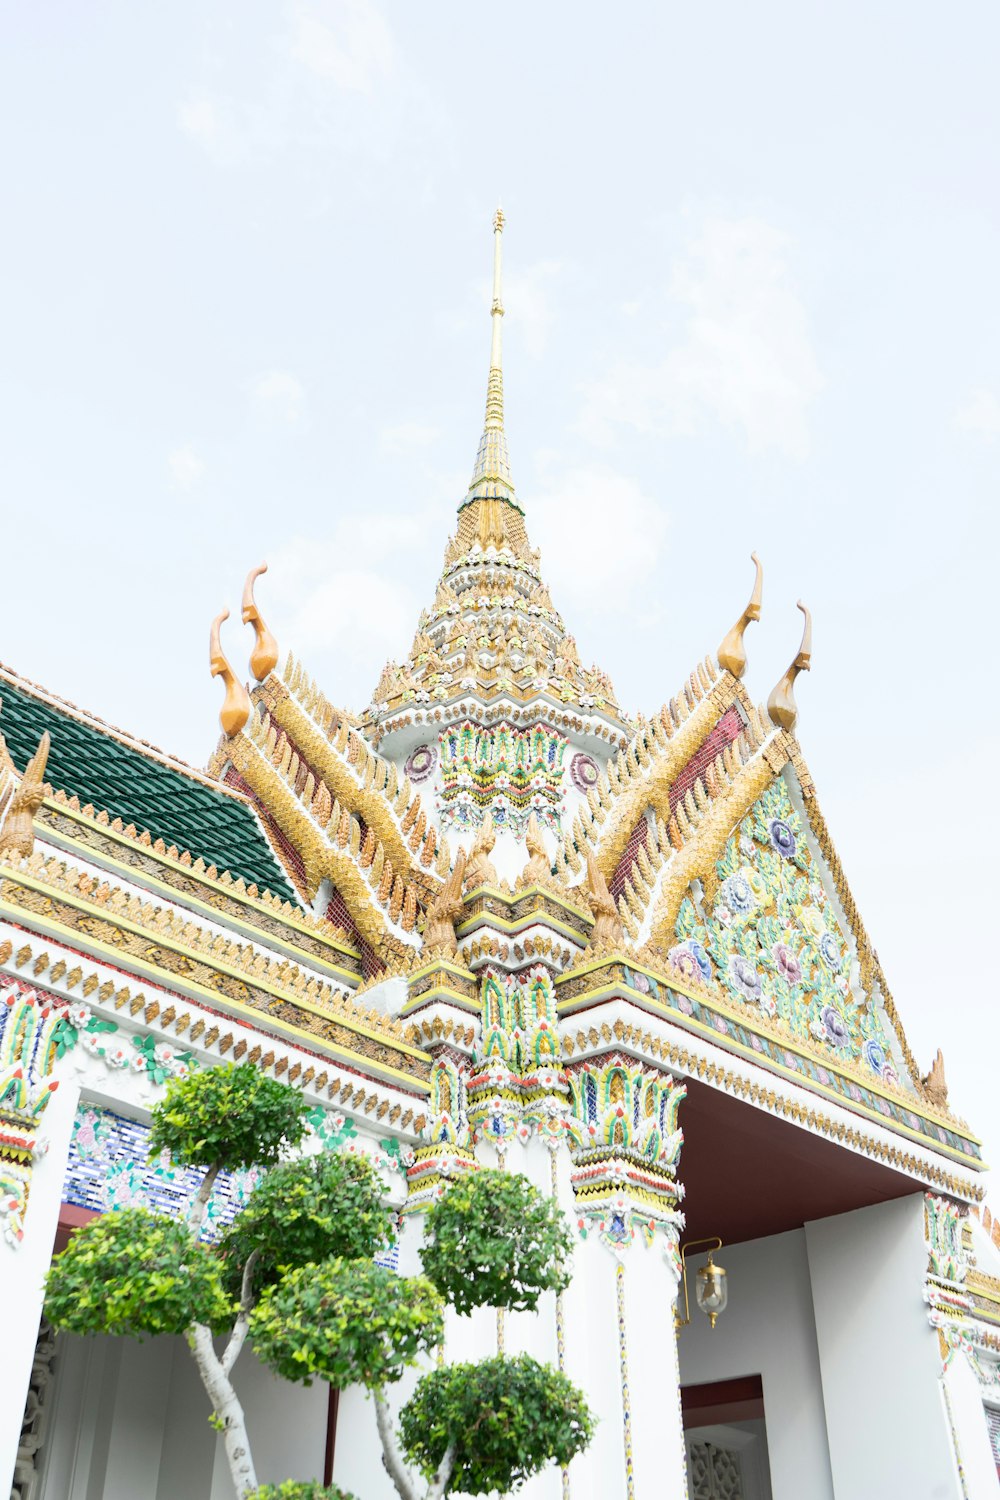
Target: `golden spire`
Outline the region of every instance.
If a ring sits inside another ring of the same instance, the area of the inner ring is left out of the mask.
[[[503,500],[516,505],[503,418],[503,388],[501,342],[501,320],[504,314],[502,299],[502,234],[505,216],[498,207],[493,220],[494,240],[493,291],[491,307],[492,335],[485,422],[469,489],[463,506],[477,499]]]
[[[278,662],[278,648],[276,640],[263,621],[254,598],[254,584],[256,579],[268,570],[265,562],[249,572],[245,583],[242,602],[242,621],[253,625],[255,632],[255,645],[250,657],[250,668],[256,680],[262,683]]]
[[[798,710],[794,699],[793,686],[799,672],[811,669],[811,615],[809,609],[799,600],[796,605],[804,615],[803,633],[799,651],[790,666],[772,690],[767,702],[767,712],[773,723],[788,731],[793,730],[797,719]]]
[[[52,790],[43,781],[50,745],[50,735],[46,730],[40,738],[36,751],[27,765],[22,780],[9,801],[0,836],[0,849],[11,851],[25,858],[32,854],[34,846],[34,817],[45,796]]]
[[[221,624],[230,617],[227,607],[213,620],[210,637],[210,667],[212,676],[222,676],[226,687],[226,694],[220,714],[220,723],[226,736],[232,738],[242,730],[248,721],[252,710],[250,699],[245,687],[235,676],[226,657],[222,651],[220,635]]]
[[[718,649],[717,656],[720,667],[736,678],[741,678],[747,667],[747,655],[744,644],[744,633],[748,623],[759,621],[761,613],[763,570],[756,553],[751,553],[756,570],[755,582],[751,597],[741,616],[728,633]]]

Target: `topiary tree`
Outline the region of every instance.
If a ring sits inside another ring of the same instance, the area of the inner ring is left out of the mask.
[[[313,1482],[287,1481],[278,1485],[265,1484],[252,1492],[247,1500],[356,1500],[356,1498],[336,1486],[326,1486]]]
[[[428,1214],[423,1276],[403,1278],[373,1263],[373,1255],[394,1237],[394,1219],[381,1200],[379,1180],[365,1158],[329,1153],[283,1162],[305,1133],[304,1101],[299,1091],[263,1077],[254,1067],[229,1065],[173,1082],[154,1113],[151,1148],[205,1171],[187,1223],[135,1208],[106,1214],[81,1228],[49,1269],[46,1312],[55,1326],[80,1333],[185,1334],[211,1402],[239,1500],[353,1500],[337,1489],[295,1482],[258,1489],[242,1408],[231,1381],[232,1369],[250,1333],[258,1356],[281,1376],[308,1384],[316,1376],[340,1387],[358,1383],[372,1392],[387,1469],[402,1500],[419,1500],[420,1480],[407,1469],[406,1458],[427,1483],[426,1500],[438,1500],[452,1492],[506,1491],[550,1462],[566,1463],[589,1442],[593,1423],[580,1393],[561,1374],[525,1356],[432,1370],[421,1379],[395,1430],[385,1389],[443,1341],[445,1300],[463,1314],[481,1305],[532,1311],[545,1291],[561,1291],[568,1283],[569,1231],[557,1207],[518,1175],[482,1170],[454,1184]],[[270,1168],[243,1210],[214,1247],[198,1239],[218,1171],[256,1164]],[[221,1355],[212,1340],[226,1334]]]
[[[397,1435],[385,1390],[420,1353],[428,1353],[442,1337],[441,1297],[463,1315],[484,1304],[508,1310],[534,1310],[543,1292],[564,1290],[569,1281],[570,1232],[557,1206],[519,1175],[483,1169],[455,1182],[428,1213],[422,1259],[425,1275],[408,1283],[361,1263],[305,1267],[263,1294],[250,1320],[257,1353],[282,1374],[306,1382],[317,1376],[339,1386],[357,1382],[372,1391],[386,1468],[402,1500],[439,1500],[451,1493],[505,1493],[552,1461],[566,1465],[590,1440],[594,1424],[581,1393],[563,1375],[525,1355],[435,1369],[422,1377],[404,1410]],[[407,1459],[427,1483],[426,1489],[407,1466]]]
[[[358,1257],[370,1258],[394,1237],[394,1217],[382,1203],[379,1179],[364,1158],[330,1153],[284,1162],[280,1158],[302,1141],[306,1103],[300,1091],[269,1078],[247,1064],[223,1066],[169,1083],[165,1099],[154,1111],[150,1150],[166,1150],[174,1161],[205,1170],[187,1222],[135,1208],[107,1213],[79,1229],[49,1269],[46,1313],[55,1327],[83,1334],[185,1334],[212,1404],[214,1424],[221,1430],[236,1494],[242,1500],[258,1487],[243,1412],[230,1377],[245,1342],[253,1310],[263,1289],[277,1292],[285,1279],[297,1276],[296,1287],[309,1285],[314,1261],[317,1286],[330,1265],[348,1266]],[[253,1165],[272,1168],[216,1247],[198,1240],[217,1173]],[[413,1299],[418,1309],[440,1306],[436,1291],[423,1279]],[[222,1354],[216,1352],[212,1334],[227,1334]]]

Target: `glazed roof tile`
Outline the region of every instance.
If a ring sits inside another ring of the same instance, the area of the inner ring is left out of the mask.
[[[46,729],[52,740],[45,777],[53,786],[150,833],[152,839],[159,838],[284,899],[295,901],[295,894],[252,810],[243,799],[215,786],[201,774],[118,736],[110,727],[30,691],[23,681],[13,682],[5,675],[0,676],[0,727],[15,765],[22,772]]]

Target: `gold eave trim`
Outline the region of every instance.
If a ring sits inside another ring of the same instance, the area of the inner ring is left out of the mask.
[[[577,1009],[593,1003],[616,998],[637,1004],[640,1009],[651,1010],[678,1030],[698,1035],[722,1051],[752,1063],[763,1072],[776,1074],[806,1091],[818,1095],[847,1113],[859,1117],[892,1135],[903,1136],[932,1156],[947,1157],[980,1173],[989,1170],[987,1163],[940,1143],[932,1146],[926,1137],[906,1126],[844,1099],[840,1094],[822,1084],[754,1051],[732,1037],[722,1038],[718,1032],[695,1018],[681,1015],[649,996],[644,996],[622,984],[613,984],[566,1001],[557,1001],[557,1012],[561,1018],[573,1015]],[[781,1041],[780,1046],[802,1058],[809,1057],[801,1048]],[[723,1011],[720,1006],[719,1013],[733,1020],[737,1019],[734,1013]],[[564,1065],[573,1061],[564,1055]]]
[[[277,1027],[309,1040],[311,1048],[322,1047],[356,1059],[370,1069],[375,1068],[400,1078],[411,1078],[409,1074],[374,1063],[363,1054],[348,1052],[316,1035],[192,981],[158,968],[48,917],[0,898],[0,913],[20,929],[42,931],[65,942],[68,947],[99,955],[115,969],[140,971],[168,992],[178,990],[208,1002],[211,1009],[231,1007],[248,1018],[256,1018],[257,1029]],[[429,1066],[432,1062],[429,1056],[405,1041],[366,1028],[350,1018],[329,1011],[291,993],[280,991],[260,980],[255,980],[254,986],[284,1004],[289,1004],[365,1038],[375,1044],[390,1048]],[[221,962],[206,963],[205,956],[116,916],[115,924],[157,947],[167,948],[196,964],[213,969],[245,985],[245,973]],[[52,890],[21,875],[19,881],[46,895]],[[85,913],[93,910],[79,902],[67,902]],[[60,899],[65,899],[65,892],[56,892]]]
[[[481,1010],[481,1004],[443,986],[436,986],[408,1000],[402,1007],[399,1014],[401,1018],[411,1014],[427,1005],[438,1002],[452,1005],[478,1018]]]
[[[496,928],[510,935],[516,935],[527,928],[541,923],[558,931],[578,948],[586,945],[586,935],[542,908],[515,919],[488,912],[478,913],[456,926],[456,938],[460,942],[484,926]]]
[[[726,1005],[723,1001],[651,969],[619,952],[567,970],[555,978],[556,991],[561,984],[616,963],[634,972],[642,972],[655,981],[658,986],[707,1006],[724,1018],[758,1032],[761,1037],[811,1062],[824,1066],[853,1081],[892,1104],[899,1106],[901,1101],[876,1083],[846,1067],[830,1063],[830,1059],[811,1051],[798,1039],[775,1036],[767,1030],[750,1026],[745,1014]],[[612,986],[585,992],[568,1000],[557,1000],[559,1014],[570,1014],[582,1004],[608,997],[610,992],[627,998],[641,1008],[655,1007],[680,1026],[688,1025],[688,1018],[620,980]],[[920,1107],[913,1110],[931,1123],[954,1132],[958,1131],[959,1122],[917,1101]],[[983,1144],[982,1139],[962,1122],[961,1134],[980,1148]],[[711,1032],[717,1044],[725,1050],[725,1042],[717,1032]],[[751,1058],[764,1064],[768,1061],[754,1051]]]
[[[169,868],[232,901],[259,909],[263,916],[296,929],[300,926],[293,918],[277,913],[264,904],[218,881],[213,881],[202,872],[158,852],[150,846],[138,845],[110,826],[99,824],[61,802],[47,797],[44,807],[75,822],[85,829],[92,829],[122,846],[124,850],[140,850]],[[79,847],[86,849],[86,858],[92,863],[109,865],[125,872],[129,882],[141,885],[146,881],[158,885],[177,905],[184,905],[184,900],[199,901],[198,897],[189,896],[166,883],[161,884],[144,872],[137,872],[127,861],[119,862],[100,851],[96,851],[82,838],[79,846],[48,824],[43,824],[39,832],[44,842],[53,842],[70,854]],[[360,962],[362,957],[360,950],[319,932],[301,929],[306,936]],[[248,919],[231,919],[228,913],[222,914],[208,902],[207,909],[214,923],[224,914],[228,919],[246,921],[252,927]],[[296,948],[308,961],[311,956]],[[353,971],[351,977],[357,980],[357,972]]]

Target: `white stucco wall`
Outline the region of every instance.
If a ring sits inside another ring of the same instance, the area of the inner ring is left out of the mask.
[[[696,1253],[689,1274],[693,1321],[679,1336],[681,1385],[686,1386],[758,1374],[762,1378],[773,1500],[835,1500],[827,1439],[805,1235],[795,1231],[726,1248],[716,1256],[729,1274],[729,1304],[713,1332],[706,1317],[694,1307],[694,1268],[704,1262]],[[865,1492],[866,1497],[907,1493],[891,1490]]]
[[[133,1340],[102,1337],[89,1339],[63,1335],[57,1347],[55,1404],[45,1460],[42,1500],[224,1500],[231,1500],[232,1489],[220,1439],[209,1424],[210,1406],[187,1347],[182,1339]],[[327,1386],[307,1389],[276,1379],[246,1351],[235,1368],[235,1383],[244,1407],[259,1480],[277,1482],[287,1478],[322,1479],[327,1427]]]
[[[25,1406],[25,1398],[35,1353],[44,1298],[44,1283],[58,1222],[63,1177],[80,1089],[74,1078],[62,1078],[40,1120],[39,1137],[48,1143],[48,1150],[33,1165],[22,1243],[18,1247],[0,1240],[0,1292],[3,1312],[2,1357],[0,1361],[0,1496],[10,1492]]]

